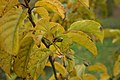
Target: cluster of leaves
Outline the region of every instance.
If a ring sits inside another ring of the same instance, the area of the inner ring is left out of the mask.
[[[85,73],[85,69],[88,64],[86,63],[80,65],[76,65],[75,63],[74,56],[74,52],[70,47],[74,42],[87,48],[96,58],[97,54],[97,49],[95,44],[95,40],[100,40],[102,43],[103,41],[104,34],[101,25],[97,22],[93,20],[89,20],[88,19],[92,19],[96,17],[95,16],[93,12],[89,9],[90,5],[89,4],[89,0],[81,0],[67,1],[61,0],[61,2],[57,0],[39,0],[36,2],[34,7],[29,6],[29,0],[24,0],[24,3],[21,3],[17,0],[1,0],[0,7],[0,66],[5,72],[9,77],[11,79],[16,77],[17,76],[27,80],[37,80],[40,75],[44,73],[44,69],[46,65],[47,66],[52,67],[54,72],[53,76],[50,77],[50,80],[59,79],[57,80],[62,80],[66,79],[71,80],[88,80],[92,79],[92,80],[96,79],[94,76],[89,74]],[[101,69],[101,64],[97,64],[97,67],[93,65],[93,67],[90,67],[90,70]],[[104,69],[102,69],[103,73],[107,76],[107,71]],[[66,4],[60,3],[62,2],[66,3],[66,1],[71,3]],[[116,63],[116,64],[119,63],[119,56],[118,59]],[[76,16],[76,14],[78,18],[71,18]],[[120,72],[116,73],[115,74],[117,76]],[[108,80],[108,76],[104,78]],[[65,6],[67,7],[63,7],[63,5]],[[71,12],[73,13],[75,14],[71,14]],[[80,16],[77,15],[80,14]],[[88,20],[82,20],[86,19]],[[68,21],[71,20],[73,21]]]

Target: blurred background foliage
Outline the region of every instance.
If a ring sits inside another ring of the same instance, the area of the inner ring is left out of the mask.
[[[66,18],[61,23],[61,18],[57,15],[59,14],[52,14],[51,12],[50,16],[52,16],[51,21],[55,21],[60,23],[66,28],[64,29],[68,29],[69,25],[74,22],[80,20],[84,19],[88,19],[95,20],[99,22],[104,26],[102,27],[106,30],[105,33],[105,38],[103,44],[99,43],[101,42],[96,42],[96,43],[98,50],[98,56],[95,58],[88,50],[83,47],[80,46],[75,43],[70,47],[75,51],[75,59],[77,64],[84,63],[84,61],[88,62],[90,66],[91,65],[99,62],[100,63],[104,64],[107,68],[108,69],[108,73],[111,77],[111,80],[113,80],[112,77],[114,77],[113,74],[113,67],[117,58],[116,56],[120,55],[120,20],[120,0],[90,0],[89,5],[86,4],[86,6],[82,4],[84,4],[85,3],[80,3],[79,0],[60,0],[64,6],[66,11]],[[5,75],[4,75],[2,70],[0,70],[0,80],[6,80]],[[50,68],[45,68],[46,72],[49,73],[47,76],[50,77],[52,72]],[[31,0],[30,3],[31,7],[33,7],[35,2],[38,0]],[[43,77],[47,74],[41,76],[39,80],[47,80],[47,78]],[[94,71],[93,73],[88,71],[90,73],[95,75],[99,78],[99,75],[96,75],[96,74]],[[120,76],[119,74],[116,80],[120,80]],[[23,0],[18,0],[22,3],[24,3]],[[19,78],[16,80],[20,80]],[[110,35],[107,35],[108,34]]]

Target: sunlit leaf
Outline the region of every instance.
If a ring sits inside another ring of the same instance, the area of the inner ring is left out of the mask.
[[[83,80],[97,80],[97,79],[94,75],[88,74],[84,74],[83,76]]]
[[[107,73],[107,69],[105,65],[101,63],[96,63],[96,64],[89,66],[88,70],[89,68],[89,71],[96,71],[104,73]]]
[[[89,0],[79,0],[83,6],[88,7],[89,7]]]
[[[34,11],[38,13],[39,14],[41,18],[48,18],[49,21],[49,14],[47,10],[43,7],[37,7],[37,9],[36,7]]]
[[[69,29],[70,30],[77,30],[82,31],[88,33],[89,33],[96,36],[101,42],[103,42],[104,34],[104,33],[100,24],[99,23],[92,20],[83,20],[75,22],[72,24],[71,25]]]
[[[65,18],[65,11],[63,5],[57,0],[41,0],[43,1],[39,1],[34,5],[37,6],[41,6],[49,8],[56,12],[63,18]]]
[[[120,55],[119,55],[117,60],[115,62],[113,70],[113,75],[116,76],[120,74]]]
[[[1,18],[0,19],[0,48],[7,52],[8,53],[13,54],[11,55],[16,55],[18,53],[19,47],[19,26],[22,24],[25,17],[25,12],[26,11],[22,10],[22,8],[14,8],[12,9]]]
[[[10,8],[12,8],[16,5],[18,4],[18,0],[0,0],[0,17],[1,17],[5,14],[10,10],[12,9]]]
[[[94,43],[88,35],[81,31],[68,31],[70,32],[66,33],[67,36],[75,42],[85,47],[95,56],[97,55],[97,49]]]

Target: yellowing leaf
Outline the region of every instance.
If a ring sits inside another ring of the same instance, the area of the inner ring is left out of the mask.
[[[112,38],[114,40],[111,42],[115,43],[113,42],[119,42],[120,40],[120,30],[118,29],[104,29],[105,38]]]
[[[95,56],[97,55],[97,49],[94,43],[88,35],[81,31],[70,31],[67,33],[65,34],[75,42],[85,47],[86,48]]]
[[[95,76],[90,74],[87,74],[83,75],[83,80],[97,80]]]
[[[88,7],[89,7],[89,0],[79,0],[83,6]]]
[[[22,11],[22,8],[14,8],[12,9],[1,18],[0,19],[0,48],[6,52],[12,54],[12,55],[16,55],[18,53],[19,47],[19,26],[22,24],[25,17],[25,11]]]
[[[88,33],[89,33],[96,36],[101,42],[103,42],[104,34],[104,33],[100,24],[99,23],[92,20],[83,20],[75,22],[72,24],[71,25],[69,29],[70,30],[77,30],[82,31]]]
[[[113,70],[113,74],[115,77],[120,74],[120,55],[119,55],[117,60],[115,62]]]
[[[16,58],[15,59],[13,67],[16,74],[20,77],[24,78],[28,75],[26,73],[28,72],[26,71],[29,58],[31,50],[33,45],[33,41],[32,37],[25,37],[21,42],[20,49],[18,54]],[[31,66],[32,66],[32,65],[31,64]]]
[[[49,8],[56,12],[63,18],[65,18],[65,11],[63,5],[57,0],[44,0],[36,2],[35,6],[40,6]]]
[[[109,80],[110,76],[106,73],[103,73],[101,76],[100,80]]]
[[[70,80],[83,80],[79,77],[78,76],[70,78]]]
[[[11,55],[8,53],[2,50],[1,49],[0,47],[0,66],[5,72],[6,73],[10,75],[11,63]]]
[[[96,71],[104,73],[107,73],[107,69],[105,65],[101,63],[96,63],[96,64],[89,66],[88,70],[89,68],[89,71]]]
[[[48,18],[49,21],[49,14],[47,10],[43,7],[37,7],[37,9],[36,7],[34,11],[38,13],[41,17],[42,18]]]
[[[29,61],[27,67],[27,74],[30,74],[28,75],[27,76],[28,80],[31,80],[29,79],[33,80],[34,79],[35,80],[35,78],[38,79],[38,78],[42,72],[44,68],[46,63],[49,56],[52,52],[48,49],[44,48],[46,49],[34,49],[31,53],[29,59]]]
[[[18,4],[18,0],[0,0],[0,17],[1,17],[14,7],[14,6]]]
[[[76,65],[75,68],[77,73],[77,77],[78,75],[79,77],[84,75],[84,73],[86,68],[87,67],[83,64],[79,65]]]

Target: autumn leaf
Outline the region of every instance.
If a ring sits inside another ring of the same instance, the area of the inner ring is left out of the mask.
[[[84,74],[83,76],[83,80],[97,80],[97,79],[94,75],[90,74]]]
[[[104,33],[101,26],[98,22],[91,20],[80,20],[82,21],[78,21],[71,24],[69,29],[67,30],[76,30],[85,32],[91,34],[95,36],[102,42],[103,42],[104,34]]]
[[[88,35],[81,31],[68,31],[70,32],[66,33],[67,36],[75,42],[85,47],[86,48],[95,56],[97,55],[97,49],[94,43]]]
[[[24,18],[26,18],[25,14],[26,10],[22,10],[22,8],[14,8],[12,9],[1,18],[0,19],[0,48],[6,52],[10,54],[15,55],[18,53],[19,47],[19,26],[22,26],[20,25],[24,23],[23,22]]]
[[[64,20],[65,16],[65,11],[63,5],[57,0],[44,0],[36,2],[35,6],[40,6],[49,8],[54,11],[58,13]]]
[[[14,6],[18,4],[18,0],[1,0],[0,3],[0,17],[1,17],[14,7]]]
[[[79,0],[82,5],[88,8],[89,8],[89,0]]]

